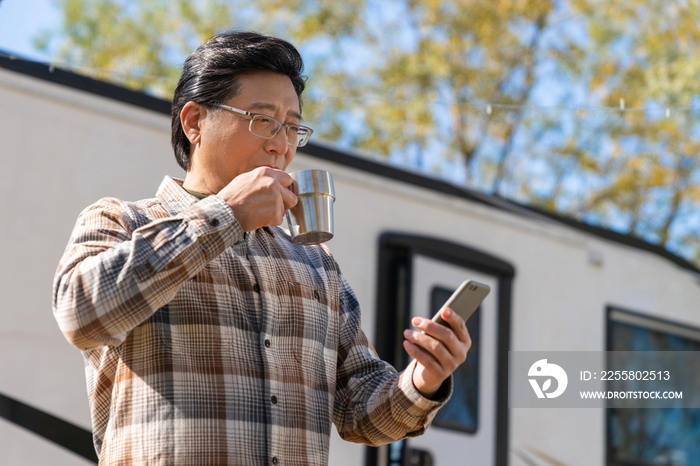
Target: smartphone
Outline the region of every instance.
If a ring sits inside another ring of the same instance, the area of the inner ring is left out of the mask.
[[[478,308],[490,291],[490,286],[470,280],[465,280],[443,305],[431,320],[445,326],[449,327],[448,323],[442,319],[441,313],[447,306],[454,311],[466,321]]]

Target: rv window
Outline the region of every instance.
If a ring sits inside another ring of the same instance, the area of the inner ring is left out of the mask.
[[[450,400],[437,414],[432,424],[434,426],[469,433],[475,433],[478,425],[478,390],[479,330],[480,308],[467,320],[467,328],[472,340],[472,345],[467,356],[467,360],[453,373],[454,385],[454,391]],[[434,315],[451,295],[455,290],[435,286],[430,292],[430,316]]]
[[[639,464],[700,466],[700,409],[680,408],[650,409],[614,409],[608,409],[607,418],[607,450],[608,466]],[[694,329],[611,308],[608,315],[608,351],[700,351],[700,332]],[[677,376],[690,378],[698,376],[680,368],[669,368]],[[615,390],[625,388],[610,387]]]

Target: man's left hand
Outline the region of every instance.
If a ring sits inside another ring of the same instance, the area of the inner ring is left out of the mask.
[[[404,334],[406,339],[403,343],[405,349],[417,362],[413,375],[413,383],[420,393],[429,398],[433,396],[445,380],[451,375],[454,370],[466,360],[466,356],[472,342],[463,319],[451,309],[447,308],[442,311],[442,317],[450,326],[449,328],[425,318],[414,317],[411,322],[419,331],[405,329]]]

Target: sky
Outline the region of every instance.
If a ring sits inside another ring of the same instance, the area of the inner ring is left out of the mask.
[[[54,27],[59,23],[61,18],[58,10],[51,0],[0,0],[0,51],[42,62],[50,62],[49,56],[35,50],[32,45],[32,38],[38,34],[44,29]]]

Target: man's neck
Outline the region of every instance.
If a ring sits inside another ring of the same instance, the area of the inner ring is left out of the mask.
[[[205,198],[209,196],[210,195],[205,194],[192,190],[183,187],[188,193],[200,200]]]
[[[188,192],[198,198],[203,198],[209,195],[216,194],[208,185],[205,178],[198,176],[191,170],[186,173],[183,183],[182,187]]]

